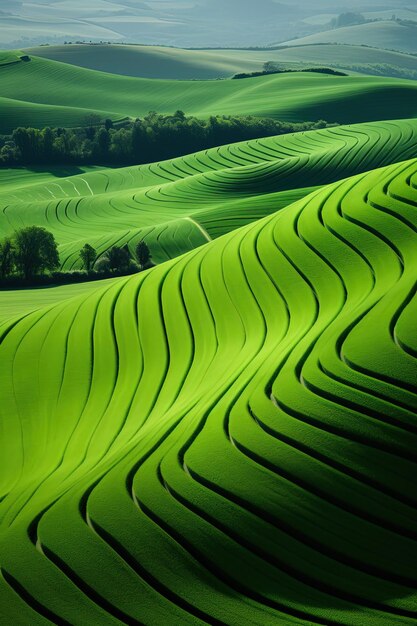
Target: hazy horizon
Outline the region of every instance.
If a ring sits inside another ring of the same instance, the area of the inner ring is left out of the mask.
[[[39,0],[35,2],[26,2],[19,0],[3,0],[0,11],[0,48],[19,48],[32,45],[62,43],[69,41],[157,44],[181,47],[236,47],[267,46],[288,40],[314,35],[328,29],[332,20],[342,13],[354,11],[364,14],[366,19],[387,20],[396,11],[403,11],[398,15],[402,19],[417,20],[417,9],[408,9],[406,0],[355,0],[332,3],[328,0],[313,0],[308,3],[298,0],[291,2],[287,0],[176,0],[92,0],[86,4],[80,0]]]

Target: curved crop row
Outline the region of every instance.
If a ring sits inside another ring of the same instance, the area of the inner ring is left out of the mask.
[[[417,343],[415,338],[417,241],[417,159],[334,183],[276,213],[140,275],[116,280],[100,289],[28,315],[3,331],[0,346],[0,624],[44,624],[99,625],[132,624],[237,624],[381,626],[410,625],[416,622],[417,501],[415,492]]]
[[[414,119],[347,126],[287,135],[234,144],[155,164],[94,172],[34,185],[8,187],[0,196],[0,228],[3,233],[10,233],[21,226],[35,223],[52,230],[60,246],[62,266],[67,271],[80,266],[79,249],[88,241],[101,254],[113,245],[127,244],[132,248],[141,239],[145,239],[151,248],[155,262],[165,261],[204,244],[209,240],[269,214],[308,194],[315,188],[348,176],[414,156],[417,137],[417,123]]]

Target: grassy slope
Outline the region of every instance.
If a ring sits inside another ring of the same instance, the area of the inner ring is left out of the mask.
[[[91,69],[117,74],[148,78],[177,79],[210,79],[220,77],[229,77],[238,71],[250,69],[254,71],[262,69],[262,62],[256,57],[251,61],[247,62],[232,58],[228,59],[228,51],[223,51],[217,56],[210,51],[195,51],[155,46],[121,45],[62,45],[31,48],[27,50],[28,54]]]
[[[20,56],[24,53],[22,53],[18,51],[13,51],[1,50],[0,53],[0,67],[4,65],[7,65],[13,63],[22,63]]]
[[[74,166],[69,165],[65,166],[34,166],[30,168],[21,167],[11,168],[0,168],[0,193],[3,194],[6,190],[14,191],[35,183],[55,182],[58,179],[101,170],[101,166]]]
[[[417,137],[417,121],[410,120],[340,127],[234,144],[156,164],[93,172],[67,178],[61,177],[38,183],[37,173],[33,174],[33,186],[28,178],[13,185],[13,177],[0,195],[0,232],[12,234],[15,228],[34,223],[52,230],[59,244],[63,268],[67,270],[80,267],[79,250],[87,241],[103,254],[111,245],[128,243],[132,250],[140,239],[146,239],[156,263],[172,258],[223,234],[278,210],[310,192],[313,187],[323,185],[353,174],[414,156]]]
[[[305,73],[266,76],[243,80],[205,81],[177,81],[149,80],[102,73],[44,59],[35,58],[30,62],[0,67],[0,74],[2,99],[0,103],[0,132],[10,131],[15,126],[30,122],[34,126],[83,124],[87,109],[100,109],[102,113],[115,119],[143,115],[152,110],[171,113],[178,109],[200,116],[215,114],[248,114],[273,117],[295,121],[323,119],[345,123],[414,116],[417,112],[417,83],[411,81],[374,77],[342,77]]]
[[[372,49],[361,46],[341,45],[317,45],[293,47],[282,50],[277,49],[265,50],[187,50],[154,46],[102,45],[64,45],[62,46],[46,46],[27,49],[28,54],[91,69],[118,74],[148,78],[175,79],[207,79],[221,77],[229,77],[235,73],[247,71],[260,71],[265,62],[272,61],[296,67],[300,64],[317,65],[349,69],[354,66],[361,68],[364,74],[374,64],[387,64],[398,69],[417,71],[417,58],[411,55],[380,49]]]
[[[417,24],[413,26],[405,25],[392,21],[377,22],[330,30],[311,35],[295,40],[283,42],[289,45],[294,45],[321,43],[326,43],[324,42],[374,46],[378,48],[383,48],[407,52],[417,53]]]
[[[9,325],[15,317],[19,318],[42,307],[48,306],[63,301],[81,294],[90,294],[104,285],[113,283],[116,279],[111,278],[101,281],[83,282],[52,287],[43,287],[28,289],[24,288],[18,289],[0,290],[0,297],[1,304],[0,313],[0,329],[2,328],[2,324]]]
[[[417,501],[415,488],[416,434],[415,420],[417,367],[415,273],[417,262],[417,160],[412,160],[333,184],[277,213],[145,273],[33,313],[3,334],[0,345],[0,438],[0,615],[3,623],[41,625],[50,623],[115,625],[122,623],[171,624],[240,624],[372,626],[405,626],[416,622]]]

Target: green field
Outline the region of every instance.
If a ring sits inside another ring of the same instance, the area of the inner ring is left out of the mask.
[[[0,626],[415,626],[417,622],[417,208],[417,81],[360,74],[366,71],[417,72],[417,57],[355,45],[296,45],[276,50],[182,50],[159,47],[70,45],[29,50],[0,52],[0,136],[18,127],[73,127],[92,124],[91,112],[122,123],[153,111],[172,115],[177,109],[206,120],[212,115],[251,115],[293,122],[323,120],[341,125],[223,145],[165,161],[122,167],[53,164],[0,168],[0,239],[11,237],[9,265],[5,245],[0,246],[1,285],[29,285],[25,288],[0,288]],[[57,242],[61,272],[81,270],[80,250],[89,243],[101,257],[114,246],[128,246],[132,257],[140,240],[148,245],[155,266],[128,276],[98,273],[48,276],[25,282],[16,231],[31,225],[46,228]],[[22,4],[25,14],[51,24],[75,13],[86,29],[119,23],[121,30],[179,9],[178,2],[141,3],[136,0],[59,0]],[[212,78],[261,67],[263,61],[328,66],[327,60],[354,75],[340,76],[301,72],[233,80]],[[97,162],[99,140],[117,135],[87,130],[68,134]],[[217,0],[217,8],[232,17],[238,8],[264,13],[272,4]],[[185,136],[178,113],[166,135],[162,124],[141,146]],[[187,127],[198,140],[202,125],[187,118]],[[201,3],[188,11],[196,17],[210,5]],[[135,143],[124,129],[116,136]],[[369,25],[374,35],[384,22]]]
[[[118,76],[72,66],[64,63],[33,57],[32,61],[0,66],[1,95],[0,102],[0,132],[7,133],[17,126],[29,124],[34,127],[83,125],[87,112],[99,111],[101,115],[117,120],[144,115],[153,109],[161,113],[172,113],[178,109],[202,117],[219,114],[268,116],[289,121],[313,121],[321,119],[343,123],[414,117],[417,113],[417,82],[375,77],[352,76],[342,77],[308,73],[273,75],[243,80],[192,81],[157,80]]]
[[[118,280],[111,278],[98,281],[76,283],[50,287],[5,289],[0,291],[0,300],[1,304],[0,313],[0,332],[3,324],[8,325],[14,318],[18,318],[38,309],[60,302],[81,294],[93,293],[96,290],[101,288],[105,284],[110,284]]]
[[[416,623],[417,504],[415,495],[417,342],[415,334],[417,245],[417,162],[415,158],[334,183],[277,212],[232,232],[196,250],[136,276],[122,279],[3,323],[0,342],[0,622],[6,626],[160,624],[403,626]]]
[[[283,42],[279,42],[289,45],[300,45],[322,43],[332,43],[356,45],[364,45],[411,53],[417,53],[417,21],[413,23],[399,22],[387,20],[328,30],[289,41]],[[415,15],[417,19],[417,12]]]
[[[53,182],[60,178],[65,178],[79,174],[83,174],[101,170],[102,168],[98,166],[46,166],[34,166],[31,168],[0,168],[0,195],[6,191],[11,190],[14,192],[30,185],[47,182]]]
[[[234,51],[230,51],[190,50],[158,46],[124,45],[73,45],[40,46],[24,50],[28,54],[91,69],[117,74],[147,78],[174,79],[214,79],[220,77],[229,77],[240,71],[257,71],[261,69],[264,62],[270,60],[268,51],[256,54],[243,51],[235,56]]]
[[[45,227],[53,233],[59,245],[62,269],[69,270],[81,268],[79,252],[85,243],[92,244],[101,255],[112,246],[128,244],[132,252],[139,240],[144,239],[150,247],[154,262],[160,263],[200,246],[230,231],[261,218],[288,205],[319,187],[345,177],[414,156],[417,139],[417,120],[401,120],[391,122],[364,124],[291,134],[230,145],[156,164],[98,171],[66,177],[65,170],[41,183],[36,171],[22,180],[22,173],[14,178],[6,171],[0,181],[0,231],[6,235],[21,227],[34,224]]]
[[[290,67],[328,66],[342,69],[346,71],[357,71],[365,74],[374,73],[377,66],[388,75],[394,71],[417,76],[417,56],[380,49],[374,49],[350,45],[309,45],[282,49],[244,50],[188,50],[155,46],[121,45],[74,45],[41,46],[24,50],[28,54],[104,72],[147,78],[174,79],[201,79],[226,78],[240,72],[249,72],[262,70],[264,63],[270,61]]]

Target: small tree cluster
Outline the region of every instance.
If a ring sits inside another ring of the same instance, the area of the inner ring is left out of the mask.
[[[43,227],[29,226],[18,230],[11,236],[7,237],[0,241],[0,280],[5,280],[13,277],[28,282],[50,273],[52,277],[61,280],[77,277],[83,279],[82,272],[69,273],[55,272],[60,265],[57,244],[53,235]],[[146,269],[153,265],[150,249],[144,241],[140,241],[136,246],[132,255],[127,245],[121,247],[113,246],[98,258],[97,251],[87,242],[80,251],[80,257],[85,271],[84,279],[89,275],[96,279],[99,274],[115,275],[131,273]]]
[[[127,245],[121,246],[113,246],[97,259],[97,252],[90,244],[86,244],[80,251],[80,257],[83,263],[83,267],[87,272],[91,272],[94,267],[95,272],[104,273],[126,273],[132,271],[143,270],[152,266],[151,255],[149,247],[144,241],[140,241],[135,248],[133,257]]]
[[[21,276],[26,280],[30,280],[36,276],[45,272],[55,270],[59,265],[59,257],[56,242],[53,235],[44,228],[36,226],[29,226],[16,231],[12,237],[7,237],[0,242],[0,278],[4,279],[14,274]]]
[[[258,71],[247,73],[240,73],[236,74],[231,78],[238,79],[253,78],[273,74],[299,73],[300,72],[316,73],[327,74],[335,76],[347,76],[347,73],[339,71],[332,68],[322,67],[301,67],[297,69],[291,68],[286,68],[273,62],[265,62],[263,71]],[[316,129],[318,123],[323,124],[326,126],[332,126],[325,121],[318,121],[309,129]]]

